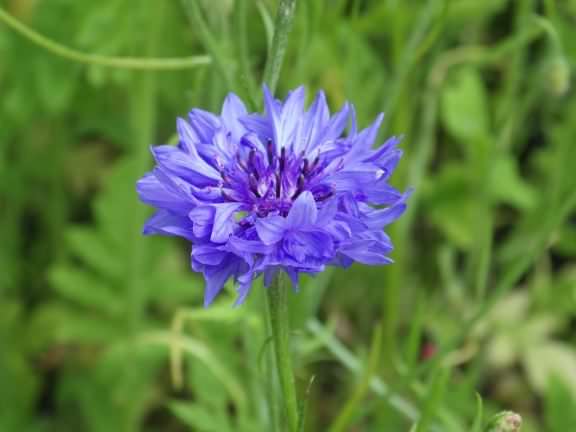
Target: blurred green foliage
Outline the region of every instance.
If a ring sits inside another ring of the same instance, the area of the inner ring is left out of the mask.
[[[311,92],[322,87],[335,110],[346,98],[355,103],[363,126],[380,111],[386,111],[385,134],[404,134],[405,157],[395,180],[401,187],[415,187],[408,213],[391,230],[396,246],[394,266],[331,272],[304,282],[300,293],[291,298],[297,378],[308,431],[478,431],[494,412],[509,408],[523,415],[525,431],[576,431],[576,265],[576,123],[576,100],[571,84],[576,58],[576,0],[300,0],[279,85],[279,95],[303,82]],[[196,15],[176,0],[3,0],[0,5],[11,16],[49,38],[85,53],[121,57],[180,57],[209,54],[213,63],[175,71],[130,70],[78,63],[54,55],[0,23],[0,300],[0,432],[245,431],[282,431],[278,395],[267,386],[273,379],[261,287],[256,287],[245,306],[233,310],[233,286],[211,309],[201,309],[203,281],[189,270],[187,245],[174,239],[140,237],[140,229],[149,210],[137,202],[134,181],[151,166],[148,146],[173,139],[175,118],[195,106],[216,110],[230,89],[255,103],[274,26],[275,0],[192,0]]]

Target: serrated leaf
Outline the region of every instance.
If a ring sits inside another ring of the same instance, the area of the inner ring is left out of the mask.
[[[154,397],[154,389],[151,385],[165,356],[164,351],[153,347],[147,347],[134,343],[134,339],[117,339],[114,343],[110,344],[96,356],[89,358],[92,362],[68,372],[62,379],[58,398],[69,407],[80,410],[83,420],[95,431],[113,431],[118,430],[135,431],[141,429],[141,424],[147,405]]]
[[[118,321],[105,319],[89,312],[60,303],[54,302],[45,304],[36,311],[27,331],[27,343],[32,350],[44,349],[51,344],[58,343],[104,344],[109,344],[123,334],[124,329],[119,328]]]
[[[82,227],[72,227],[66,233],[66,239],[71,250],[79,257],[83,259],[85,264],[89,266],[102,275],[109,278],[120,277],[122,274],[122,265],[116,254],[117,250],[110,246],[102,235],[92,228]]]
[[[52,285],[57,292],[65,298],[89,309],[101,311],[112,316],[120,314],[122,304],[118,302],[117,294],[113,292],[107,284],[101,280],[87,272],[70,267],[63,266],[61,267],[55,267],[50,273],[49,277]]]
[[[94,211],[99,227],[119,254],[125,257],[126,241],[129,231],[142,231],[141,221],[127,216],[132,214],[135,207],[140,206],[144,210],[144,205],[139,202],[135,189],[136,180],[141,173],[137,174],[138,162],[133,159],[124,159],[117,162],[114,168],[106,178],[104,188],[94,202]]]

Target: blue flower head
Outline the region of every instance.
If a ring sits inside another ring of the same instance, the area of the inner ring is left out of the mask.
[[[263,273],[265,286],[269,286],[278,272],[285,271],[296,290],[300,273],[317,274],[330,265],[346,267],[356,262],[372,265],[387,264],[392,245],[383,228],[404,213],[407,196],[389,185],[388,180],[401,156],[396,137],[390,138],[379,148],[371,149],[384,115],[379,115],[373,124],[362,130],[357,129],[354,107],[347,103],[334,115],[330,114],[324,93],[319,92],[310,107],[305,111],[305,90],[301,87],[289,93],[285,101],[276,100],[264,87],[265,114],[249,113],[240,99],[232,93],[225,99],[220,116],[198,109],[191,110],[188,120],[177,119],[179,142],[177,146],[164,145],[151,148],[157,165],[137,183],[140,199],[158,210],[144,226],[144,234],[159,234],[183,237],[192,243],[192,269],[203,274],[206,280],[205,305],[209,305],[230,278],[237,283],[238,304],[244,301],[255,278]]]

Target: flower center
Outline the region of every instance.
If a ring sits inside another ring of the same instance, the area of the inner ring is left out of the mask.
[[[321,184],[321,180],[325,177],[324,166],[320,158],[316,156],[311,162],[303,153],[297,154],[290,150],[283,147],[278,154],[271,140],[266,142],[266,152],[260,151],[252,146],[248,151],[239,154],[225,167],[220,170],[222,177],[222,196],[226,201],[241,202],[247,205],[257,217],[265,217],[271,213],[277,213],[286,217],[293,203],[303,191],[310,190],[317,202],[326,201],[333,193],[333,187]]]

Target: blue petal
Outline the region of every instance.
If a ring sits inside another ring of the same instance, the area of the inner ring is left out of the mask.
[[[317,222],[323,224],[327,224],[333,220],[337,212],[338,208],[338,200],[332,199],[325,202],[322,208],[318,211]]]
[[[377,136],[379,129],[384,118],[384,114],[380,113],[372,124],[367,128],[361,131],[358,135],[354,145],[367,150],[371,148]]]
[[[237,211],[243,206],[243,204],[234,202],[232,203],[224,203],[214,204],[215,212],[213,228],[211,235],[211,241],[218,243],[226,242],[236,226],[236,222],[233,215]]]
[[[260,218],[256,220],[255,226],[259,237],[262,242],[266,245],[272,245],[276,243],[281,240],[284,234],[286,227],[286,219],[280,216],[273,215],[264,218]]]
[[[272,133],[271,139],[272,138],[276,145],[278,145],[279,137],[278,133],[280,130],[281,112],[282,106],[273,96],[266,85],[263,86],[265,112],[266,112],[268,122],[270,125],[270,130]]]
[[[392,260],[386,256],[392,249],[390,243],[382,240],[369,240],[364,238],[360,238],[341,245],[340,252],[358,262],[369,265],[377,265],[388,264],[392,262]]]
[[[340,111],[335,114],[329,121],[327,125],[323,129],[322,133],[318,134],[318,137],[315,142],[310,144],[309,151],[316,149],[323,151],[326,144],[332,145],[330,144],[340,137],[347,125],[350,111],[350,104],[345,103]]]
[[[241,256],[245,254],[269,254],[272,250],[272,245],[267,245],[257,240],[249,240],[236,236],[231,236],[228,241],[227,245],[236,255]]]
[[[282,106],[280,106],[270,93],[268,88],[264,86],[265,105],[267,114],[272,125],[274,142],[277,155],[282,147],[286,147],[290,144],[303,111],[305,98],[305,93],[303,85],[291,92]]]
[[[232,140],[231,134],[227,132],[223,129],[219,129],[221,130],[216,131],[212,141],[214,145],[218,150],[220,155],[221,155],[227,160],[232,160],[238,153],[238,145],[237,141]]]
[[[375,183],[373,187],[366,190],[365,194],[367,201],[377,205],[389,205],[395,203],[402,198],[402,194],[397,190],[391,186],[383,179]]]
[[[292,284],[292,287],[294,291],[298,291],[299,289],[299,275],[297,270],[292,267],[284,267],[283,269],[290,279]]]
[[[402,151],[396,147],[400,140],[398,137],[392,137],[385,142],[380,148],[375,151],[367,158],[364,161],[372,164],[378,167],[383,172],[381,177],[387,179],[388,179],[396,167],[402,156]]]
[[[350,104],[350,127],[348,135],[350,137],[355,137],[357,134],[357,120],[356,111],[354,105]]]
[[[221,116],[221,121],[226,130],[231,132],[233,138],[238,142],[246,131],[240,120],[240,118],[244,117],[247,113],[246,107],[239,97],[233,93],[229,93],[223,104]]]
[[[332,236],[333,240],[337,242],[341,242],[351,238],[352,234],[352,230],[349,225],[349,224],[343,221],[337,221],[335,220],[325,226],[324,229]]]
[[[334,174],[329,177],[329,182],[334,188],[336,192],[350,193],[355,194],[353,193],[364,191],[372,185],[377,179],[376,171],[371,169],[366,169],[362,171],[353,171],[347,168],[346,170],[340,171]]]
[[[252,132],[262,139],[273,138],[274,134],[272,127],[270,123],[266,117],[256,114],[250,114],[242,117],[240,121],[244,126],[247,130]],[[265,149],[262,150],[265,151]]]
[[[222,199],[222,191],[225,190],[224,188],[213,186],[196,187],[196,186],[190,184],[189,187],[191,192],[195,198],[202,202],[208,203],[213,202],[220,202]]]
[[[204,297],[204,307],[208,307],[219,293],[222,289],[226,281],[230,277],[230,272],[227,272],[226,269],[220,269],[219,271],[210,276],[205,275],[205,279],[206,283]]]
[[[287,253],[299,262],[304,262],[307,257],[328,258],[333,255],[333,244],[332,237],[325,232],[317,231],[293,231],[285,240],[283,246]]]
[[[195,204],[192,197],[174,189],[168,184],[159,180],[157,174],[148,173],[137,182],[137,191],[141,201],[157,208],[168,209],[174,212],[186,215]]]
[[[304,87],[302,86],[290,92],[283,105],[280,124],[276,127],[279,127],[277,149],[279,150],[283,147],[288,147],[293,141],[294,134],[302,116],[306,96]]]
[[[209,245],[199,245],[197,246],[193,246],[192,251],[192,257],[200,263],[207,265],[215,266],[221,264],[224,259],[228,253],[219,249],[220,248]]]
[[[298,150],[306,151],[310,148],[315,147],[319,136],[321,135],[330,118],[330,113],[327,105],[325,93],[321,91],[319,91],[313,103],[306,114],[303,124],[303,135],[302,139],[303,143],[303,148]]]
[[[184,119],[178,118],[177,121],[177,130],[181,146],[181,148],[189,154],[196,155],[196,150],[195,146],[200,143],[200,139],[196,133],[192,128]]]
[[[207,111],[199,109],[193,109],[189,114],[189,121],[192,128],[193,128],[201,143],[207,143],[211,142],[214,132],[221,127],[220,120],[217,116]]]
[[[151,217],[146,222],[142,233],[146,235],[157,234],[161,234],[171,236],[177,236],[185,238],[191,241],[197,240],[193,233],[192,224],[188,218],[184,216],[174,214],[165,210],[160,210]]]
[[[214,220],[215,208],[211,206],[199,206],[190,211],[189,217],[193,224],[193,232],[197,237],[202,238],[209,236],[211,233]]]
[[[318,212],[313,195],[308,190],[299,195],[299,197],[294,201],[286,219],[288,226],[292,228],[297,228],[308,225],[314,224],[317,220]]]
[[[231,278],[237,279],[240,275],[245,274],[249,271],[249,268],[242,259],[236,257],[232,254],[228,254],[220,264],[216,266],[207,266],[203,271],[206,282],[204,305],[208,306],[222,289],[227,280]]]
[[[234,304],[234,306],[239,306],[243,304],[252,287],[252,279],[249,280],[245,282],[239,282],[237,289],[238,295],[238,296]]]
[[[394,136],[386,140],[386,141],[383,145],[374,151],[373,151],[371,155],[364,160],[366,162],[375,162],[379,166],[386,165],[386,160],[393,156],[394,156],[401,152],[397,147],[401,140],[399,137]]]
[[[225,285],[226,281],[235,274],[238,269],[238,265],[236,261],[228,256],[220,265],[216,266],[207,267],[204,272],[204,275],[206,283],[204,301],[204,306],[206,307],[210,305]]]
[[[251,289],[253,281],[260,274],[258,270],[254,269],[250,269],[250,270],[238,277],[237,280],[238,284],[237,289],[238,296],[233,306],[238,306],[242,304],[245,300]]]
[[[379,205],[392,204],[396,202],[402,197],[401,193],[388,184],[385,177],[378,177],[378,171],[366,168],[362,171],[340,171],[330,176],[328,180],[334,188],[336,193],[352,194],[356,200],[362,201],[366,201]]]
[[[199,186],[210,185],[217,184],[221,179],[220,173],[202,159],[192,157],[188,154],[173,146],[165,145],[153,147],[152,151],[157,163],[170,172]]]
[[[371,229],[381,229],[392,222],[399,218],[404,212],[406,208],[405,198],[403,198],[387,208],[375,210],[366,215],[363,219],[364,223]]]

